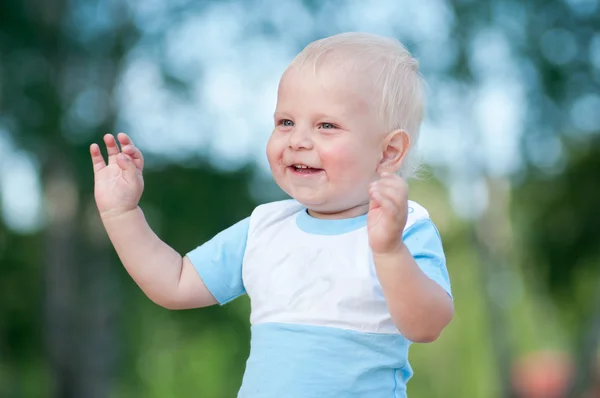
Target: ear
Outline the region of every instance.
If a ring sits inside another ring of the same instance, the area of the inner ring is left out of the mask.
[[[410,146],[410,137],[406,131],[399,129],[393,131],[387,135],[383,141],[383,146],[382,157],[378,168],[378,172],[387,172],[394,173],[399,170]]]

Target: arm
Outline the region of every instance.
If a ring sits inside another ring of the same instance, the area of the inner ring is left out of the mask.
[[[183,257],[159,238],[148,225],[141,209],[137,207],[132,210],[118,215],[102,217],[102,220],[109,237],[123,265],[132,278],[149,299],[159,305],[168,309],[183,309],[209,306],[217,303],[187,257]]]
[[[181,256],[157,237],[148,225],[142,212],[138,205],[144,186],[142,175],[143,165],[143,158],[139,149],[135,147],[127,135],[120,133],[118,137],[122,149],[117,146],[115,138],[108,134],[104,136],[108,157],[108,165],[104,159],[97,144],[90,146],[90,151],[94,172],[94,195],[101,218],[110,240],[128,273],[151,300],[164,307],[172,309],[208,306],[216,302],[189,260]]]
[[[399,244],[396,250],[388,253],[374,255],[375,266],[393,321],[401,333],[408,339],[415,342],[431,342],[437,339],[443,330],[449,323],[453,317],[454,309],[452,299],[448,293],[436,282],[428,277],[420,268],[405,244]]]
[[[421,254],[417,260],[402,236],[407,221],[408,203],[408,189],[406,183],[400,178],[392,174],[384,173],[381,179],[371,186],[369,192],[371,201],[368,217],[369,240],[378,277],[392,318],[397,328],[408,340],[416,342],[430,342],[436,340],[453,317],[454,309],[448,286],[446,291],[441,285],[440,268],[444,266],[443,254],[433,254],[441,251],[441,243],[436,231],[432,229],[415,238],[413,243]],[[428,269],[431,275],[427,275],[422,269]],[[434,244],[431,248],[424,246]]]

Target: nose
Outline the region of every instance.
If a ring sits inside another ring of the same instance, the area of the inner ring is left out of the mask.
[[[296,150],[307,149],[309,150],[313,148],[313,143],[310,132],[306,129],[302,128],[296,128],[289,134],[289,140],[288,145],[290,149]]]

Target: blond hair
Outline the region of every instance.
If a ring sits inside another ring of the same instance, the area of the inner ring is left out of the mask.
[[[376,93],[379,97],[378,112],[384,126],[386,134],[398,129],[404,130],[410,136],[411,145],[399,172],[405,178],[412,177],[418,169],[419,165],[414,149],[419,137],[420,126],[423,119],[425,104],[424,82],[420,73],[418,61],[413,57],[403,44],[393,38],[368,33],[352,32],[339,34],[314,41],[306,46],[295,58],[290,66],[301,67],[311,63],[316,74],[318,62],[332,56],[350,68],[355,67],[366,72],[373,77],[372,83]]]

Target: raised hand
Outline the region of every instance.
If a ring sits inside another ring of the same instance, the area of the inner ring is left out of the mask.
[[[392,252],[401,246],[402,242],[402,234],[407,221],[408,211],[408,187],[405,181],[400,177],[394,174],[388,173],[383,173],[381,179],[371,184],[369,188],[370,204],[367,220],[369,243],[373,254],[387,254]]]
[[[107,133],[104,138],[108,156],[108,164],[106,163],[98,145],[94,143],[89,147],[93,166],[95,183],[94,194],[98,209],[102,218],[120,215],[136,208],[143,192],[144,184],[142,174],[144,163],[141,151],[135,147],[130,138],[125,133],[119,133],[117,137],[121,147],[120,150],[113,135]]]

